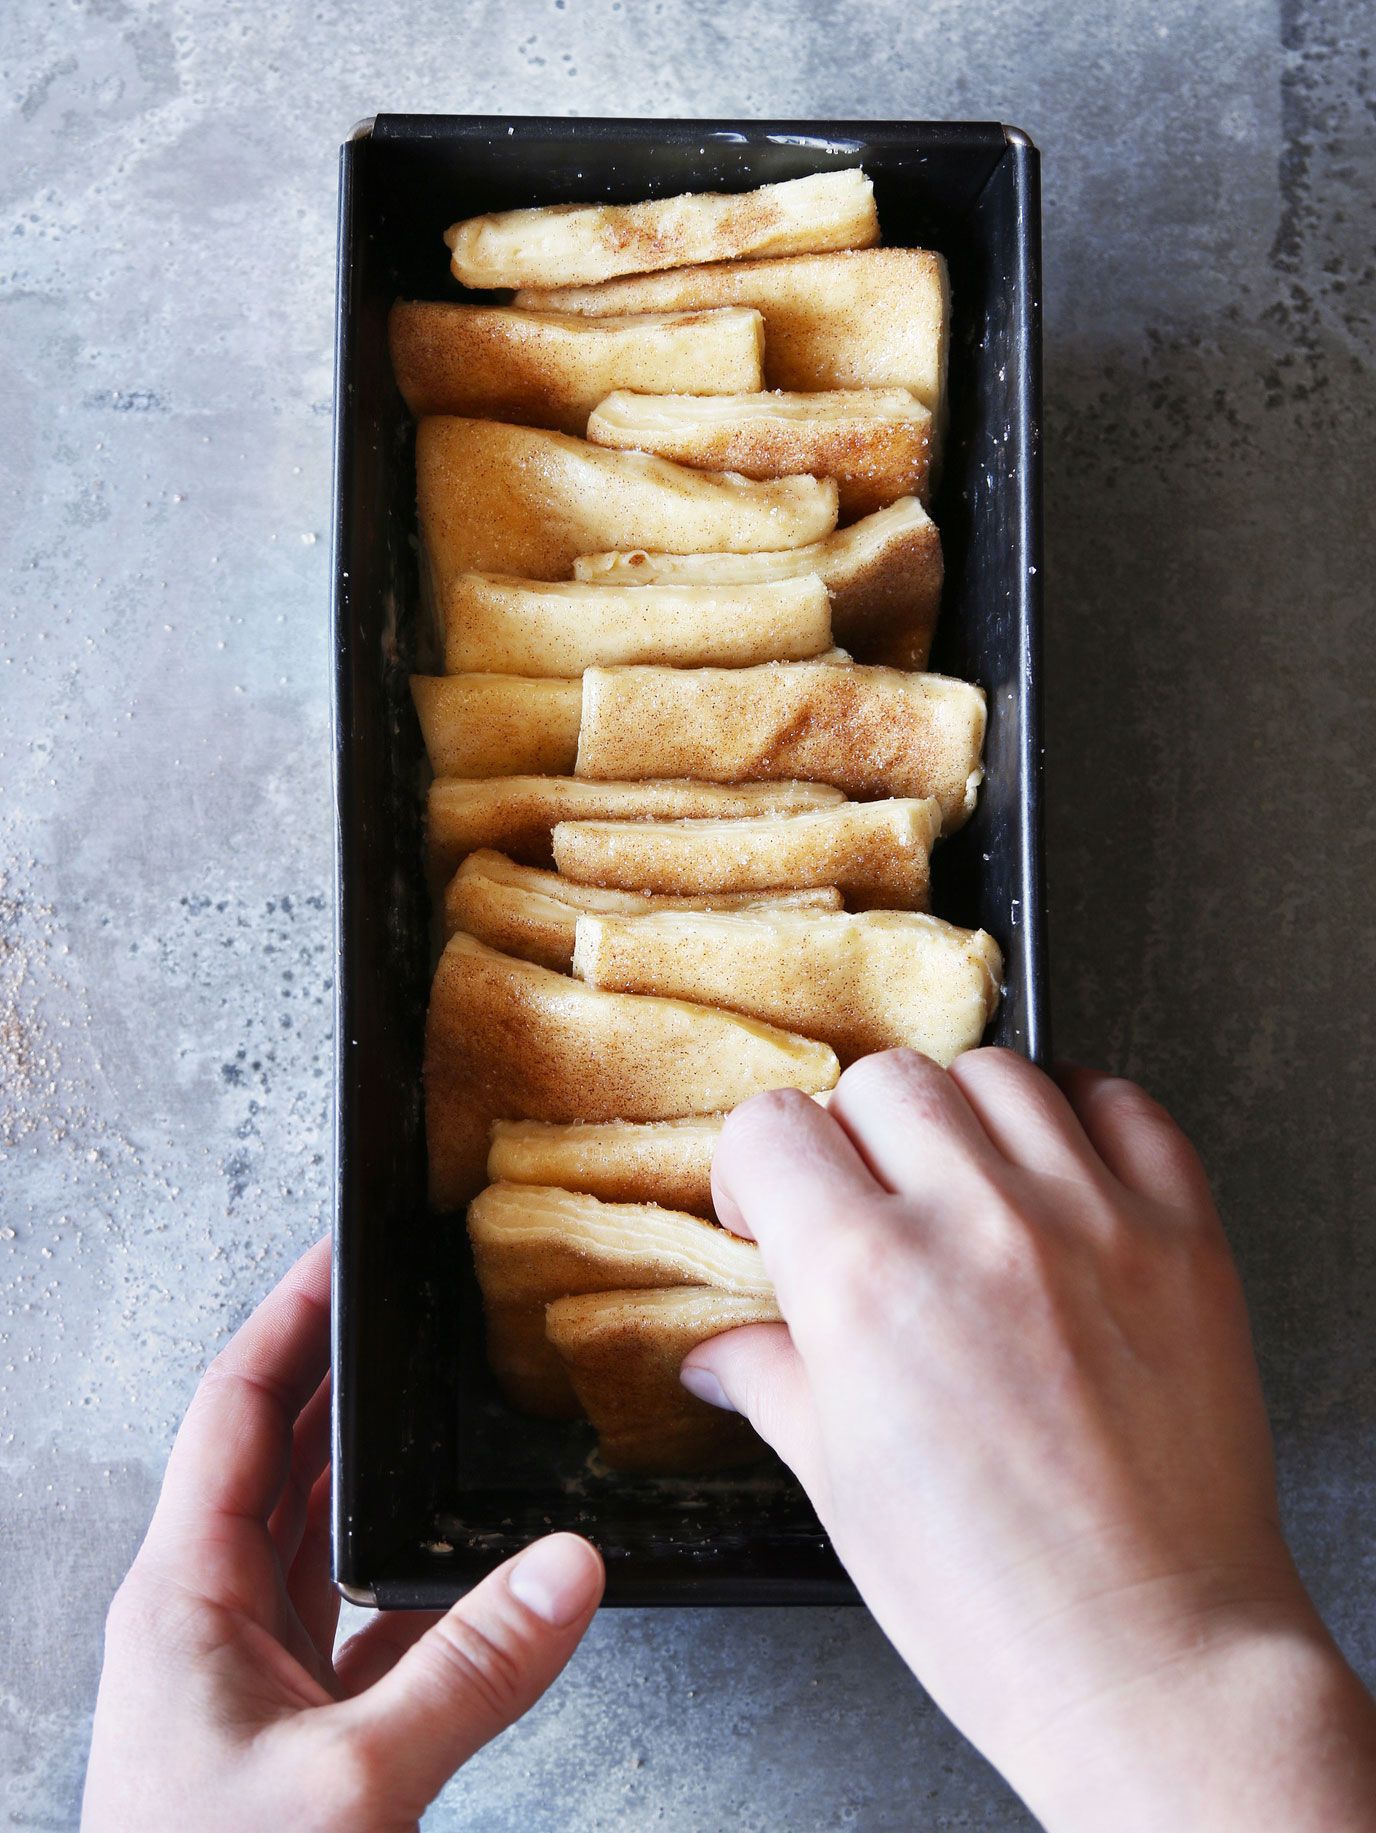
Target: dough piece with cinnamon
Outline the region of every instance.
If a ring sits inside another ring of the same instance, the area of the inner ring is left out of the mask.
[[[650,1203],[708,1218],[712,1216],[711,1161],[723,1122],[723,1116],[695,1116],[658,1122],[578,1122],[567,1124],[524,1121],[497,1121],[493,1127],[487,1167],[489,1179],[583,1191],[611,1203]]]
[[[933,416],[907,389],[823,390],[809,393],[764,392],[710,396],[614,392],[598,405],[589,418],[586,436],[597,445],[648,452],[695,467],[765,479],[805,473],[837,479],[841,520],[867,516],[910,494],[926,504],[933,451]]]
[[[771,184],[741,193],[688,193],[630,204],[595,203],[542,206],[481,215],[457,222],[444,233],[454,275],[464,285],[476,288],[537,287],[600,282],[613,277],[749,256],[781,256],[807,251],[847,250],[872,246],[880,237],[872,183],[859,168],[846,168]]]
[[[524,1121],[494,1122],[487,1172],[490,1180],[551,1186],[588,1193],[609,1202],[653,1204],[712,1218],[711,1163],[726,1115],[712,1115],[653,1122],[577,1122],[565,1124]],[[820,1105],[828,1104],[830,1091],[820,1091],[811,1097]]]
[[[611,1203],[560,1188],[497,1183],[483,1190],[469,1205],[467,1227],[484,1302],[489,1360],[513,1406],[544,1417],[577,1417],[579,1406],[560,1358],[545,1334],[545,1306],[563,1296],[621,1288],[706,1287],[737,1296],[767,1297],[772,1290],[757,1246],[696,1216],[646,1203]]]
[[[534,679],[498,673],[467,673],[442,676],[412,675],[410,685],[431,768],[437,776],[476,778],[519,774],[558,775],[572,770],[576,758],[581,708],[581,682],[577,679]]]
[[[953,678],[856,665],[847,668],[803,661],[737,669],[669,669],[634,666],[586,671],[576,774],[590,779],[695,778],[726,783],[793,778],[829,783],[857,797],[936,797],[947,830],[961,826],[973,810],[979,783],[986,718],[985,694],[976,686]]]
[[[574,563],[574,579],[599,584],[727,585],[752,583],[816,572],[830,594],[833,636],[861,662],[917,671],[926,668],[939,612],[944,573],[939,531],[915,496],[910,496],[802,548],[762,553],[674,555],[637,549],[580,556]]]
[[[547,1307],[546,1331],[567,1369],[582,1408],[598,1431],[600,1456],[610,1469],[665,1474],[698,1472],[750,1463],[764,1454],[764,1446],[744,1419],[691,1397],[678,1378],[683,1358],[701,1342],[742,1325],[780,1321],[773,1297],[733,1295],[708,1289],[681,1286],[658,1290],[635,1290],[566,1297]]]
[[[465,858],[444,892],[443,913],[445,938],[462,929],[487,945],[565,973],[571,966],[577,919],[582,914],[642,915],[655,910],[774,908],[840,910],[843,898],[833,886],[779,891],[714,892],[698,896],[661,896],[584,884],[543,869],[520,865],[499,853],[483,848]],[[616,823],[617,827],[640,824]]]
[[[810,574],[769,582],[716,586],[611,586],[569,581],[541,582],[467,572],[452,582],[444,598],[445,664],[448,671],[487,670],[536,677],[578,678],[588,666],[634,664],[743,666],[774,660],[816,658],[831,648],[830,601],[822,579]]]
[[[444,1210],[469,1201],[483,1183],[491,1125],[496,1118],[531,1118],[557,1121],[666,1118],[723,1111],[765,1089],[792,1086],[810,1092],[834,1086],[840,1070],[830,1048],[744,1017],[679,1000],[604,992],[544,968],[500,954],[460,932],[448,940],[433,980],[425,1031],[424,1082],[431,1202]]]
[[[900,1047],[915,1049],[944,1065],[978,1044],[1001,996],[1002,956],[988,932],[965,930],[926,914],[877,910],[858,914],[788,913],[662,913],[629,919],[591,916],[579,918],[573,965],[576,976],[599,988],[695,1000],[750,1016],[829,1043],[844,1066],[869,1053]]]
[[[942,423],[950,312],[949,285],[945,260],[932,250],[872,247],[863,251],[713,264],[613,281],[597,286],[557,285],[541,291],[521,290],[516,305],[597,315],[739,306],[758,308],[765,321],[765,387],[798,391],[895,386],[909,389]]]
[[[816,808],[843,801],[842,791],[824,783],[792,782],[728,785],[696,781],[610,781],[561,776],[517,775],[479,779],[439,778],[429,787],[427,806],[429,868],[437,886],[446,883],[464,855],[478,848],[492,848],[528,864],[547,865],[552,861],[551,834],[559,820],[588,818],[623,819],[735,816]]]
[[[793,547],[822,538],[837,525],[837,488],[834,481],[800,477],[761,482],[727,474],[699,471],[642,453],[612,451],[560,433],[459,417],[431,416],[419,422],[416,438],[417,511],[433,603],[441,606],[450,581],[467,571],[549,580],[568,578],[576,556],[599,548],[640,546],[673,552],[746,551]]]
[[[574,821],[560,823],[553,832],[554,857],[562,875],[596,884],[677,893],[750,892],[753,888],[835,886],[852,908],[927,909],[930,852],[941,830],[941,808],[934,799],[895,798],[865,803],[847,803],[807,813],[708,821],[692,820],[630,822]]]
[[[757,389],[762,386],[763,320],[752,308],[738,308],[597,318],[478,304],[397,300],[389,314],[389,343],[394,374],[411,414],[474,416],[582,434],[593,406],[615,388],[702,394]]]

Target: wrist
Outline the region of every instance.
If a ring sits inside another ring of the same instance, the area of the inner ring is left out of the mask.
[[[1051,1833],[1098,1833],[1109,1824],[1120,1833],[1154,1833],[1162,1827],[1190,1827],[1194,1833],[1227,1833],[1263,1825],[1284,1833],[1371,1833],[1376,1824],[1376,1708],[1306,1600],[1220,1614],[1199,1624],[1187,1639],[1101,1693],[1064,1708],[1010,1755],[1004,1772]]]

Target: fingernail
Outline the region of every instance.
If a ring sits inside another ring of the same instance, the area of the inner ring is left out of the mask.
[[[736,1410],[716,1377],[708,1370],[695,1364],[680,1368],[680,1381],[685,1388],[698,1399],[714,1407],[730,1411]]]
[[[595,1587],[596,1559],[587,1543],[573,1534],[558,1534],[534,1543],[517,1561],[508,1578],[508,1588],[517,1601],[552,1627],[566,1627],[586,1612]]]

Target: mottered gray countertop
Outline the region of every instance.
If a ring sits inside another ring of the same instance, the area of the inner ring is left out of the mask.
[[[1376,1265],[1373,1046],[1372,477],[1376,473],[1371,46],[1358,1],[1082,4],[589,0],[211,6],[206,0],[15,0],[0,20],[5,119],[0,178],[0,1330],[0,1820],[19,1829],[74,1823],[106,1602],[141,1536],[171,1434],[204,1360],[326,1220],[329,1200],[331,953],[327,591],[336,145],[375,111],[1005,119],[1043,149],[1046,235],[1047,713],[1055,1021],[1060,1051],[1140,1077],[1192,1130],[1213,1173],[1250,1298],[1276,1428],[1286,1515],[1304,1573],[1350,1657],[1376,1679]],[[551,1697],[461,1776],[426,1821],[434,1829],[1007,1829],[1029,1824],[1004,1787],[924,1698],[861,1610],[606,1614]]]

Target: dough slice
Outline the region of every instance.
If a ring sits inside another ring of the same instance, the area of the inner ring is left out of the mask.
[[[915,670],[926,667],[939,610],[944,571],[938,529],[915,497],[907,498],[799,549],[751,554],[670,555],[638,549],[579,556],[574,563],[575,580],[603,584],[725,585],[791,577],[810,571],[822,578],[831,599],[833,637],[853,650],[858,661]]]
[[[442,604],[449,581],[462,572],[483,572],[549,580],[567,578],[577,555],[597,548],[641,546],[675,552],[788,548],[819,539],[836,526],[837,494],[835,482],[803,476],[764,482],[695,470],[641,453],[615,452],[556,432],[501,424],[491,420],[433,416],[420,420],[415,440],[419,525],[428,562],[433,603]]]
[[[859,252],[713,264],[611,282],[593,287],[562,285],[517,294],[516,305],[597,315],[739,306],[758,308],[765,321],[765,387],[799,391],[886,386],[906,387],[942,421],[949,320],[949,285],[944,258],[922,249],[872,248]]]
[[[654,896],[577,883],[551,872],[514,863],[498,852],[481,850],[467,856],[445,890],[443,909],[445,937],[461,930],[493,947],[565,973],[571,965],[578,915],[590,913],[637,915],[659,909],[746,908],[841,909],[841,893],[830,887],[782,891],[770,896],[761,891],[723,892],[700,896]]]
[[[696,1216],[644,1203],[609,1203],[564,1189],[497,1183],[482,1191],[468,1207],[468,1231],[484,1302],[489,1360],[513,1406],[546,1417],[577,1417],[578,1403],[560,1357],[545,1334],[545,1308],[556,1298],[620,1288],[705,1287],[757,1299],[773,1293],[756,1246]]]
[[[601,1459],[614,1470],[664,1474],[697,1472],[755,1461],[765,1450],[746,1420],[693,1398],[678,1379],[682,1360],[697,1344],[742,1325],[780,1321],[772,1297],[734,1295],[702,1288],[674,1287],[660,1290],[621,1291],[561,1298],[547,1308],[546,1330],[569,1373],[582,1408],[598,1431]]]
[[[539,582],[466,572],[452,581],[444,602],[445,664],[448,671],[487,670],[537,677],[576,677],[590,666],[641,662],[669,665],[748,665],[773,660],[819,657],[831,647],[830,602],[825,584],[814,574],[739,586],[611,586],[571,582]]]
[[[591,319],[584,315],[527,311],[508,307],[441,302],[397,300],[389,315],[389,341],[394,374],[412,415],[471,415],[582,434],[592,409],[611,389],[703,394],[757,389],[762,386],[763,320],[752,308],[736,308]]]
[[[738,669],[669,669],[633,666],[585,672],[577,774],[587,778],[678,777],[736,783],[792,777],[830,783],[855,796],[937,797],[947,830],[961,826],[975,807],[987,710],[982,689],[961,680],[866,666],[837,667],[802,661]]]
[[[521,1117],[556,1121],[666,1118],[723,1111],[751,1095],[773,1087],[796,1086],[809,1092],[833,1086],[840,1071],[830,1048],[732,1014],[676,1000],[609,994],[536,965],[504,956],[460,932],[448,941],[435,972],[426,1024],[424,1072],[431,1201],[440,1209],[457,1207],[475,1194],[482,1181],[493,1120]]]
[[[500,1120],[494,1123],[488,1159],[488,1179],[582,1191],[610,1202],[647,1203],[712,1218],[711,1163],[726,1117],[720,1114],[653,1122],[556,1123]],[[830,1091],[819,1091],[811,1098],[826,1107]]]
[[[841,518],[848,520],[869,515],[911,494],[927,502],[933,438],[933,414],[906,389],[827,390],[813,393],[759,392],[711,396],[614,392],[596,407],[587,424],[587,439],[602,446],[649,452],[694,467],[764,479],[805,473],[836,478]]]
[[[807,251],[867,248],[879,240],[879,226],[871,182],[858,167],[803,177],[741,193],[690,193],[628,205],[601,204],[545,206],[477,216],[456,223],[444,233],[456,279],[476,288],[537,287],[600,282],[609,278],[754,255],[779,256]]]
[[[816,572],[830,594],[833,636],[862,662],[918,671],[926,667],[938,615],[943,578],[943,563],[939,532],[918,499],[910,496],[802,548],[765,553],[675,555],[634,550],[580,556],[574,563],[574,579],[606,585],[737,585]]]
[[[493,1127],[486,1171],[490,1179],[583,1191],[611,1203],[651,1203],[706,1218],[712,1216],[711,1161],[723,1124],[723,1116],[697,1116],[657,1122],[556,1123],[498,1120]]]
[[[997,1006],[1002,976],[1002,953],[988,932],[964,930],[922,913],[872,910],[865,913],[661,913],[632,918],[585,916],[578,920],[573,967],[575,975],[598,988],[691,999],[741,1012],[827,1042],[845,1065],[869,1053],[907,1045],[944,1064],[978,1044]]]
[[[552,828],[562,819],[623,819],[733,816],[820,807],[844,800],[841,792],[828,784],[801,782],[725,786],[697,781],[613,782],[534,774],[482,779],[442,778],[432,783],[428,795],[428,847],[431,871],[439,883],[447,882],[464,855],[478,848],[492,848],[529,864],[550,864]]]
[[[497,673],[471,673],[442,676],[411,676],[410,685],[432,771],[438,776],[479,778],[526,773],[557,775],[572,770],[576,759],[581,707],[581,682],[576,679],[532,679]]]
[[[933,799],[902,798],[840,805],[808,813],[709,821],[685,820],[650,822],[568,821],[553,829],[553,853],[561,875],[595,884],[678,894],[744,892],[771,887],[836,886],[853,908],[927,909],[930,851],[941,829],[941,806]]]

